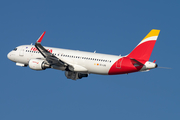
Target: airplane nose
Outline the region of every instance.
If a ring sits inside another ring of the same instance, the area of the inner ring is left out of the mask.
[[[9,60],[11,55],[10,54],[10,51],[7,55],[7,57]]]
[[[12,61],[14,61],[14,57],[12,56],[15,55],[11,53],[13,52],[9,52],[7,55],[7,58]]]

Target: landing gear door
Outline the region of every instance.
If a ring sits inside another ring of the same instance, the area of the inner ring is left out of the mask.
[[[19,55],[20,56],[24,56],[24,48],[23,46],[20,50]]]
[[[123,58],[119,59],[116,63],[116,68],[121,69],[121,65],[122,65]]]

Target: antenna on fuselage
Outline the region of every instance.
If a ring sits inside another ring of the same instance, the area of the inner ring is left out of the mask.
[[[96,53],[96,50],[93,52]]]
[[[33,43],[30,44],[33,45]]]

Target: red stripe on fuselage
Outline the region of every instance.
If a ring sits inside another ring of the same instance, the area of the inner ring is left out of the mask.
[[[133,63],[130,58],[126,57],[125,57],[118,59],[111,67],[108,73],[110,75],[123,74],[135,72],[139,71],[143,66],[144,65],[146,61],[138,60],[141,64],[142,62],[142,65],[136,66],[133,65]]]

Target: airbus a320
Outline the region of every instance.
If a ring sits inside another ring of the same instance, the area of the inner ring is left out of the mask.
[[[8,53],[7,58],[16,63],[16,65],[25,67],[28,66],[32,69],[37,71],[42,70],[49,68],[65,71],[65,76],[69,79],[75,80],[80,79],[84,77],[88,77],[89,74],[111,75],[124,74],[125,74],[142,71],[148,71],[157,67],[157,65],[154,60],[154,62],[150,62],[149,59],[159,34],[160,30],[152,29],[145,37],[128,55],[122,56],[110,55],[106,54],[102,54],[94,52],[87,52],[75,50],[63,49],[51,47],[45,47],[41,45],[41,42],[46,32],[43,32],[43,33],[38,39],[35,44],[36,45],[22,45],[15,48],[15,49]]]

